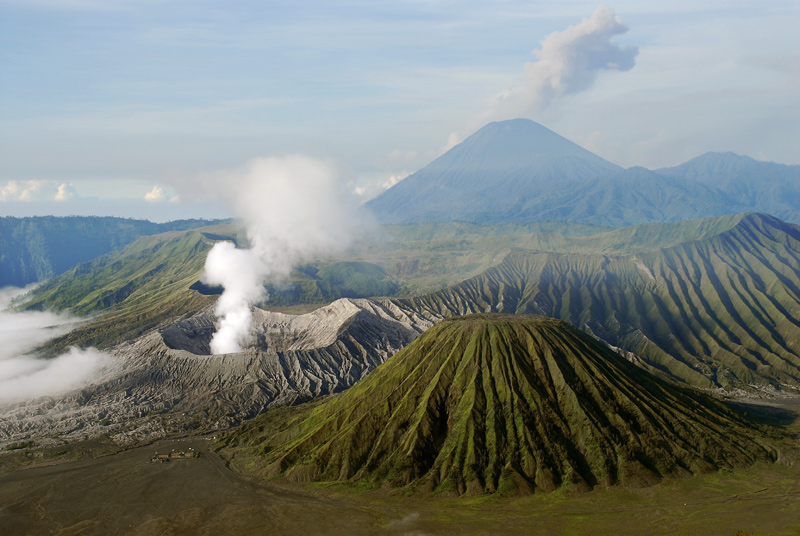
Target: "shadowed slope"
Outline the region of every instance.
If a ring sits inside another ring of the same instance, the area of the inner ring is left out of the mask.
[[[268,414],[247,425],[228,439],[236,464],[265,476],[282,475],[291,480],[352,480],[462,493],[550,491],[568,482],[585,487],[618,483],[646,486],[664,475],[696,473],[773,457],[758,441],[764,435],[742,418],[709,397],[668,384],[633,365],[584,334],[555,319],[527,316],[477,315],[443,321],[344,394],[309,409],[281,425]]]

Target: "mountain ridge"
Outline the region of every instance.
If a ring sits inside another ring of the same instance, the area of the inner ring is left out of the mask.
[[[133,242],[138,237],[176,230],[185,230],[208,225],[216,222],[203,220],[180,220],[158,224],[150,221],[110,217],[76,216],[65,217],[45,216],[23,218],[11,217],[0,217],[0,287],[9,286],[21,287],[59,275],[76,265],[121,248]]]
[[[459,284],[418,297],[393,299],[401,308],[441,317],[486,312],[542,314],[562,319],[613,346],[632,354],[641,365],[656,374],[705,389],[785,390],[788,394],[800,389],[800,228],[770,216],[752,214],[724,219],[733,225],[726,230],[714,229],[705,237],[659,249],[612,253],[514,250],[498,265]]]
[[[619,227],[640,223],[676,221],[750,211],[768,212],[787,221],[800,222],[800,167],[763,162],[729,153],[708,153],[679,166],[650,170],[639,167],[624,169],[584,149],[537,123],[526,119],[512,119],[488,124],[427,165],[365,204],[381,223],[395,224],[458,220],[477,224],[566,220],[602,226]]]
[[[788,165],[757,160],[730,152],[724,153],[706,153],[678,166],[657,170],[661,173],[671,176],[683,176],[709,186],[715,187],[737,203],[750,207],[756,211],[769,212],[775,216],[787,221],[800,222],[800,165]]]

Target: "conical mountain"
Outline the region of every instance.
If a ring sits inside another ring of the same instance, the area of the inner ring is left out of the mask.
[[[424,168],[408,177],[366,204],[380,222],[391,224],[455,221],[478,223],[495,223],[563,220],[615,227],[651,222],[667,222],[760,210],[795,220],[800,206],[800,192],[797,181],[799,167],[759,162],[732,154],[707,155],[678,167],[652,171],[639,167],[624,170],[542,126],[528,119],[515,119],[488,124]]]
[[[382,223],[398,223],[457,220],[479,222],[513,221],[527,217],[519,212],[528,200],[540,195],[542,187],[548,190],[559,189],[571,181],[582,181],[620,172],[622,168],[603,159],[539,124],[526,119],[512,119],[488,124],[424,168],[410,176],[366,204]]]
[[[758,428],[710,397],[661,381],[560,320],[535,316],[478,315],[448,319],[436,325],[350,390],[287,419],[283,413],[267,414],[251,422],[227,440],[234,464],[269,477],[281,476],[293,480],[341,480],[375,485],[388,484],[451,493],[524,493],[553,490],[567,483],[585,488],[620,483],[645,486],[663,476],[695,473],[771,459],[773,454],[759,442],[766,436]]]

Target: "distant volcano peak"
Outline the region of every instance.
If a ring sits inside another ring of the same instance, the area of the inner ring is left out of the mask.
[[[620,172],[622,168],[603,159],[541,125],[528,119],[514,119],[490,123],[479,130],[419,171],[411,175],[365,205],[384,223],[403,223],[425,221],[513,221],[519,219],[534,220],[526,213],[525,201],[538,195],[544,185],[592,179]]]

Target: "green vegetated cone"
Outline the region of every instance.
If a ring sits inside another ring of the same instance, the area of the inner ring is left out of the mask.
[[[236,443],[249,445],[265,458],[256,464],[267,469],[262,474],[300,481],[352,481],[374,486],[384,484],[458,494],[498,493],[512,494],[550,491],[564,485],[587,489],[602,484],[650,485],[664,476],[706,472],[719,468],[732,468],[775,458],[759,428],[711,397],[661,381],[562,321],[538,316],[473,315],[444,320],[348,391],[293,418],[276,428],[254,422],[240,431]]]

